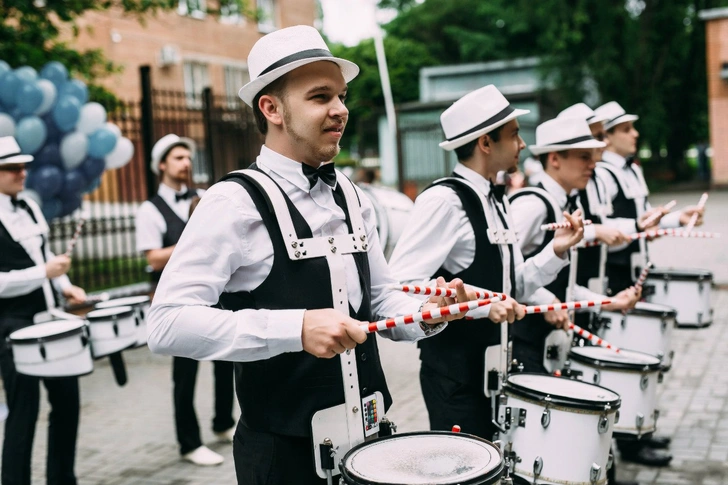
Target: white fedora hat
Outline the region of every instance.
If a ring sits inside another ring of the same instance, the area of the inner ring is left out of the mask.
[[[627,114],[623,108],[615,101],[611,101],[595,109],[595,113],[600,116],[605,118],[604,124],[604,128],[608,130],[621,123],[638,120],[639,116],[632,114]]]
[[[16,140],[13,136],[7,136],[3,137],[0,137],[0,165],[20,164],[32,162],[34,158],[32,155],[24,154],[21,153],[21,149]]]
[[[152,158],[150,166],[151,169],[154,174],[159,175],[159,166],[161,162],[172,148],[178,146],[184,146],[192,152],[192,156],[194,156],[196,151],[196,144],[192,139],[179,136],[175,134],[167,134],[156,142],[152,149]]]
[[[584,103],[577,103],[561,111],[557,116],[559,118],[581,118],[586,120],[589,125],[607,121],[606,117],[598,114]]]
[[[606,144],[593,138],[588,124],[584,118],[578,118],[558,117],[538,125],[536,129],[536,144],[529,146],[529,149],[534,156],[538,156],[545,153],[574,149],[591,148],[601,148],[606,146]]]
[[[487,85],[463,96],[443,112],[440,118],[441,124],[446,140],[438,145],[444,150],[453,150],[488,133],[521,115],[528,114],[530,110],[517,109],[513,108],[499,90],[493,85]]]
[[[239,90],[239,97],[248,105],[252,107],[255,96],[265,87],[275,80],[298,67],[311,63],[324,60],[336,63],[340,66],[345,82],[349,82],[359,74],[359,68],[355,63],[342,59],[333,56],[320,34],[316,29],[310,26],[299,25],[278,30],[266,35],[258,40],[252,48],[248,57],[248,68],[251,80]]]

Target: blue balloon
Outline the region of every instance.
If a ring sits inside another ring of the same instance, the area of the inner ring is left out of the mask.
[[[44,65],[40,73],[40,77],[51,81],[59,90],[68,80],[68,72],[65,66],[61,63],[57,61],[51,61]]]
[[[16,106],[16,107],[12,108],[8,110],[8,114],[13,117],[17,125],[18,122],[23,118],[27,116],[20,108]]]
[[[60,90],[60,95],[69,95],[75,97],[80,103],[82,105],[88,102],[88,89],[86,85],[82,82],[76,79],[72,79],[63,85]]]
[[[63,95],[58,100],[52,111],[52,116],[56,125],[61,131],[66,132],[71,131],[75,126],[80,116],[81,102],[73,96],[67,95]]]
[[[59,147],[56,142],[47,142],[34,156],[34,160],[32,164],[33,168],[35,168],[44,165],[53,165],[59,168],[63,168]]]
[[[12,108],[16,106],[17,102],[17,93],[23,83],[23,82],[14,71],[9,71],[4,74],[0,75],[0,100],[6,108]]]
[[[63,186],[64,180],[64,176],[62,170],[55,166],[46,165],[37,168],[34,172],[32,181],[33,183],[31,188],[37,191],[42,197],[44,201],[52,198],[60,192]]]
[[[15,137],[22,150],[23,153],[32,154],[39,150],[46,141],[47,132],[46,127],[42,120],[36,116],[31,116],[23,118],[17,125]]]
[[[89,182],[82,170],[76,169],[65,173],[64,182],[63,193],[81,193],[84,188],[88,186]]]
[[[63,217],[71,214],[81,206],[82,202],[82,194],[69,192],[65,190],[59,195],[59,197],[61,204],[61,209],[58,217]]]
[[[111,152],[116,147],[117,138],[115,134],[110,130],[106,128],[101,128],[89,135],[89,145],[88,152],[91,157],[102,158]]]
[[[34,113],[40,106],[43,101],[43,92],[34,80],[23,85],[18,92],[17,106],[24,114],[28,115]]]
[[[57,198],[52,198],[48,199],[44,199],[41,209],[46,220],[49,221],[59,216],[62,209],[62,205],[61,201]]]
[[[103,172],[105,168],[105,160],[102,158],[97,158],[89,157],[84,161],[80,167],[87,180],[91,181],[99,177]]]
[[[97,177],[82,191],[85,193],[91,193],[93,192],[100,186],[101,182],[101,177]]]
[[[0,76],[7,72],[11,70],[11,69],[8,63],[2,60],[0,60]]]
[[[38,79],[38,75],[37,71],[33,68],[29,66],[23,66],[18,68],[14,72],[16,73],[17,77],[26,82],[32,82]]]
[[[54,122],[52,111],[40,117],[46,125],[47,131],[47,143],[53,143],[58,144],[65,134],[63,133]]]

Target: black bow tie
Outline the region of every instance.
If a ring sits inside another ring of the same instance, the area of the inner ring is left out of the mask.
[[[506,185],[497,185],[490,182],[490,195],[495,198],[498,202],[502,203],[505,193],[506,189]]]
[[[577,205],[577,200],[578,194],[573,194],[575,195],[569,195],[568,194],[566,203],[565,208],[564,210],[569,213],[573,213],[578,208]]]
[[[11,198],[11,202],[15,210],[19,208],[26,211],[30,216],[33,220],[33,221],[37,223],[36,217],[35,216],[27,202],[23,199]]]
[[[331,187],[334,188],[336,184],[336,175],[334,165],[334,163],[328,163],[320,165],[318,169],[312,167],[304,163],[302,166],[303,173],[309,181],[310,185],[312,189],[320,179],[326,184]]]
[[[636,159],[632,156],[628,156],[627,158],[626,156],[625,163],[626,167],[631,167],[635,160]]]
[[[192,189],[190,189],[185,192],[177,194],[175,194],[175,201],[178,202],[181,200],[191,199],[197,195],[196,191]]]

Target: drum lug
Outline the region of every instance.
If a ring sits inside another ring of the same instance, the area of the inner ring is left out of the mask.
[[[697,315],[698,325],[702,325],[702,312],[699,312]]]
[[[601,467],[595,463],[593,463],[590,470],[590,480],[592,484],[595,484],[599,479],[601,472]]]
[[[623,329],[626,328],[627,320],[627,315],[623,315],[621,319],[621,326]]]
[[[664,278],[663,285],[664,293],[667,293],[668,291],[670,278],[669,275],[665,275]]]
[[[611,453],[609,453],[608,458],[606,465],[606,469],[608,470],[611,469],[614,463],[614,455]]]
[[[638,432],[638,436],[641,436],[641,430],[644,424],[644,416],[642,413],[638,413],[635,419],[636,429],[637,427]]]
[[[664,374],[661,370],[658,374],[658,377],[657,382],[659,383],[663,383],[664,379]]]
[[[597,385],[599,385],[601,377],[600,372],[600,370],[596,370],[593,372],[595,372],[593,376],[593,383]]]
[[[703,277],[699,275],[698,284],[699,293],[701,293],[703,292],[704,282]]]
[[[604,408],[605,413],[601,415],[598,424],[598,433],[603,434],[607,432],[609,428],[609,421],[607,413],[611,408],[610,404],[606,404]]]
[[[40,343],[39,348],[40,354],[44,361],[45,360],[46,360],[47,355],[46,350],[43,344],[44,343]]]
[[[615,424],[617,424],[619,422],[620,418],[620,410],[618,409],[615,414]]]
[[[611,329],[611,318],[607,317],[603,317],[599,316],[597,321],[599,325],[600,326],[605,329]]]
[[[527,410],[524,408],[519,408],[518,411],[518,426],[521,427],[526,427],[526,422]]]
[[[641,377],[640,382],[640,389],[644,391],[645,390],[648,388],[649,382],[649,377],[647,374],[643,374]]]
[[[543,469],[543,460],[541,456],[537,456],[534,460],[533,466],[534,480],[534,484],[536,484],[536,480],[535,480],[541,473]]]
[[[675,350],[671,350],[669,356],[670,354],[670,358],[671,360],[674,359],[675,352],[673,351]]]
[[[546,396],[544,399],[545,403],[546,402],[544,411],[542,413],[541,420],[541,424],[544,429],[548,428],[550,424],[550,411],[549,407],[551,403],[551,399],[550,396]]]
[[[113,322],[112,329],[113,327],[114,334],[117,338],[119,334],[117,317],[115,314],[112,318]]]
[[[663,333],[667,330],[668,324],[668,322],[666,316],[663,316],[661,319],[661,329]]]
[[[660,415],[660,411],[659,409],[655,409],[653,413],[654,419],[656,421],[658,420]]]

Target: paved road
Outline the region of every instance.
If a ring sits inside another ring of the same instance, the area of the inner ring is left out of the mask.
[[[116,385],[106,361],[98,361],[94,373],[81,379],[83,404],[78,451],[77,470],[80,485],[202,485],[235,483],[231,445],[215,443],[211,431],[212,405],[212,366],[203,362],[199,371],[197,409],[203,431],[203,441],[226,457],[225,463],[219,467],[201,468],[180,461],[174,435],[171,395],[171,363],[168,357],[152,355],[146,348],[125,352],[130,382],[122,389]],[[620,478],[637,478],[642,484],[679,485],[716,485],[728,483],[728,373],[723,371],[728,364],[728,290],[714,291],[715,323],[709,328],[697,330],[677,330],[674,338],[676,353],[673,369],[661,387],[660,404],[662,412],[659,423],[660,433],[673,436],[674,461],[669,468],[659,469],[630,465],[620,467]],[[400,432],[427,429],[427,416],[420,392],[418,351],[414,345],[382,341],[381,348],[383,363],[396,402],[388,414],[397,423]],[[728,256],[721,251],[724,245],[720,240],[706,241],[667,239],[653,243],[652,258],[659,266],[708,268],[714,272],[717,283],[728,284]],[[34,484],[44,484],[47,417],[49,409],[44,401],[36,435],[33,462]],[[711,194],[705,230],[722,232],[728,238],[728,220],[722,217],[728,207],[728,192]],[[698,200],[700,193],[682,193],[676,196],[664,195],[653,197],[653,204],[676,198],[681,203],[693,203]]]

